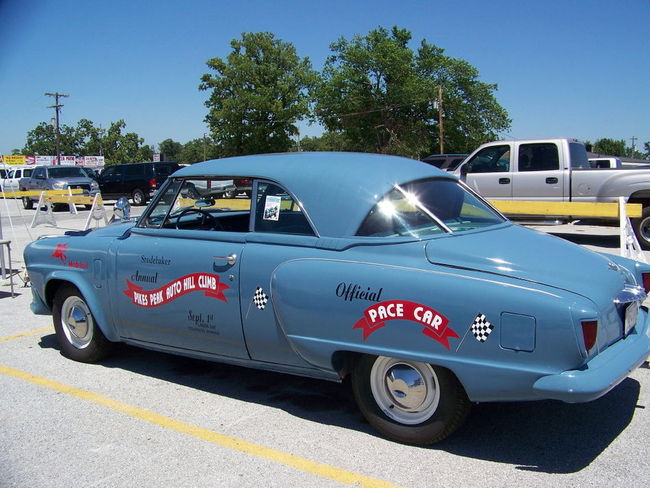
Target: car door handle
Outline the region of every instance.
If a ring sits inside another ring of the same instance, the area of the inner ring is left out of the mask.
[[[510,178],[499,178],[498,182],[500,183],[498,184],[510,184]]]
[[[216,260],[221,260],[225,261],[230,265],[234,265],[237,261],[237,255],[233,253],[227,256],[214,256],[212,257]]]
[[[545,179],[546,183],[547,184],[557,184],[559,180],[555,177],[549,177]]]

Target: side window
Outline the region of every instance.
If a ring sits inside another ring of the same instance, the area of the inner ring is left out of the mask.
[[[33,177],[36,178],[44,178],[44,168],[36,168],[33,173]]]
[[[505,172],[510,171],[510,145],[501,145],[499,146],[492,146],[485,148],[475,155],[466,165],[468,173],[482,173]]]
[[[32,173],[33,170],[29,169],[24,169],[23,172],[22,177],[30,177]]]
[[[136,176],[134,177],[143,176],[145,173],[145,165],[143,164],[132,164],[123,167],[124,172],[125,176],[132,176],[130,177]]]
[[[101,173],[102,178],[103,177],[109,177],[114,175],[115,169],[114,167],[111,167],[106,169]]]
[[[250,224],[251,204],[250,196],[243,194],[233,197],[235,187],[232,179],[216,178],[190,178],[186,179],[174,179],[164,190],[153,206],[151,210],[143,219],[140,225],[151,228],[164,228],[168,229],[237,232],[248,232]]]
[[[549,143],[537,143],[533,144],[522,144],[519,148],[519,172],[534,171],[547,171],[559,169],[559,157],[557,144]]]
[[[255,223],[254,228],[255,232],[288,234],[313,236],[314,232],[305,215],[296,201],[280,186],[266,182],[258,182],[255,216]]]

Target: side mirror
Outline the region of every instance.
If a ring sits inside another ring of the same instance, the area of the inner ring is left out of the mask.
[[[113,209],[113,217],[110,221],[120,221],[125,222],[130,220],[130,216],[131,208],[129,201],[126,197],[121,197],[115,202]]]

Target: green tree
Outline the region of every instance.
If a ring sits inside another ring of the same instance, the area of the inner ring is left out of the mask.
[[[615,140],[608,138],[603,138],[598,140],[594,143],[593,150],[594,153],[621,157],[625,156],[626,150],[626,144],[624,140]]]
[[[209,137],[205,137],[192,140],[183,145],[178,157],[178,162],[182,164],[192,164],[206,160],[215,159],[221,157],[219,150],[219,146],[215,144]]]
[[[321,136],[315,137],[305,137],[299,140],[299,144],[295,144],[291,151],[349,151],[351,146],[350,142],[343,133],[326,131]]]
[[[121,164],[131,162],[148,161],[152,161],[153,149],[149,146],[143,145],[144,139],[140,138],[137,133],[132,132],[123,134],[122,131],[127,127],[123,119],[112,123],[103,139],[103,148],[107,165]]]
[[[166,161],[178,162],[179,154],[183,148],[183,144],[175,141],[170,138],[163,140],[159,145],[159,151],[161,154],[161,160]]]
[[[308,58],[300,58],[292,44],[277,39],[270,32],[243,33],[241,40],[233,39],[231,43],[232,51],[225,60],[213,57],[206,64],[214,73],[203,74],[199,90],[212,90],[205,105],[210,109],[205,119],[209,125],[215,142],[220,145],[225,156],[287,151],[292,145],[291,137],[297,134],[298,130],[295,124],[309,114],[309,101],[308,90],[317,78]]]
[[[443,55],[445,51],[423,40],[416,53],[410,48],[411,32],[394,26],[390,32],[381,26],[363,37],[355,36],[351,42],[342,38],[330,45],[333,53],[326,61],[320,81],[313,93],[316,100],[316,116],[328,130],[344,134],[349,141],[349,150],[397,154],[416,158],[438,150],[438,87],[442,87],[446,152],[462,152],[471,150],[481,143],[496,138],[499,132],[507,129],[510,124],[506,111],[498,104],[494,96],[496,85],[478,81],[478,71],[467,62]]]
[[[45,122],[41,122],[38,126],[28,132],[25,145],[22,152],[24,154],[56,155],[56,132],[54,126]],[[78,151],[78,140],[75,128],[65,125],[60,125],[59,132],[60,150],[60,154],[65,155],[76,155]]]

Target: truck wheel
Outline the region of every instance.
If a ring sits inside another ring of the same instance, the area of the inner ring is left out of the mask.
[[[132,199],[134,203],[134,205],[139,206],[144,205],[146,202],[146,197],[143,191],[139,189],[136,188],[132,193]]]
[[[420,445],[432,444],[443,440],[455,431],[464,421],[469,411],[470,403],[463,388],[453,373],[446,369],[425,363],[378,356],[365,355],[358,360],[352,374],[352,386],[355,398],[361,412],[371,425],[386,437],[399,442]]]
[[[65,356],[76,361],[91,363],[99,361],[107,355],[112,348],[112,343],[106,339],[96,322],[84,298],[77,288],[69,284],[58,289],[53,302],[53,323],[58,341]]]
[[[633,229],[642,248],[646,250],[650,250],[650,206],[648,207],[644,207],[642,212],[642,216],[637,219],[631,219]]]
[[[22,201],[24,209],[28,209],[29,210],[33,209],[33,202],[30,198],[25,196],[26,197],[22,197]]]

